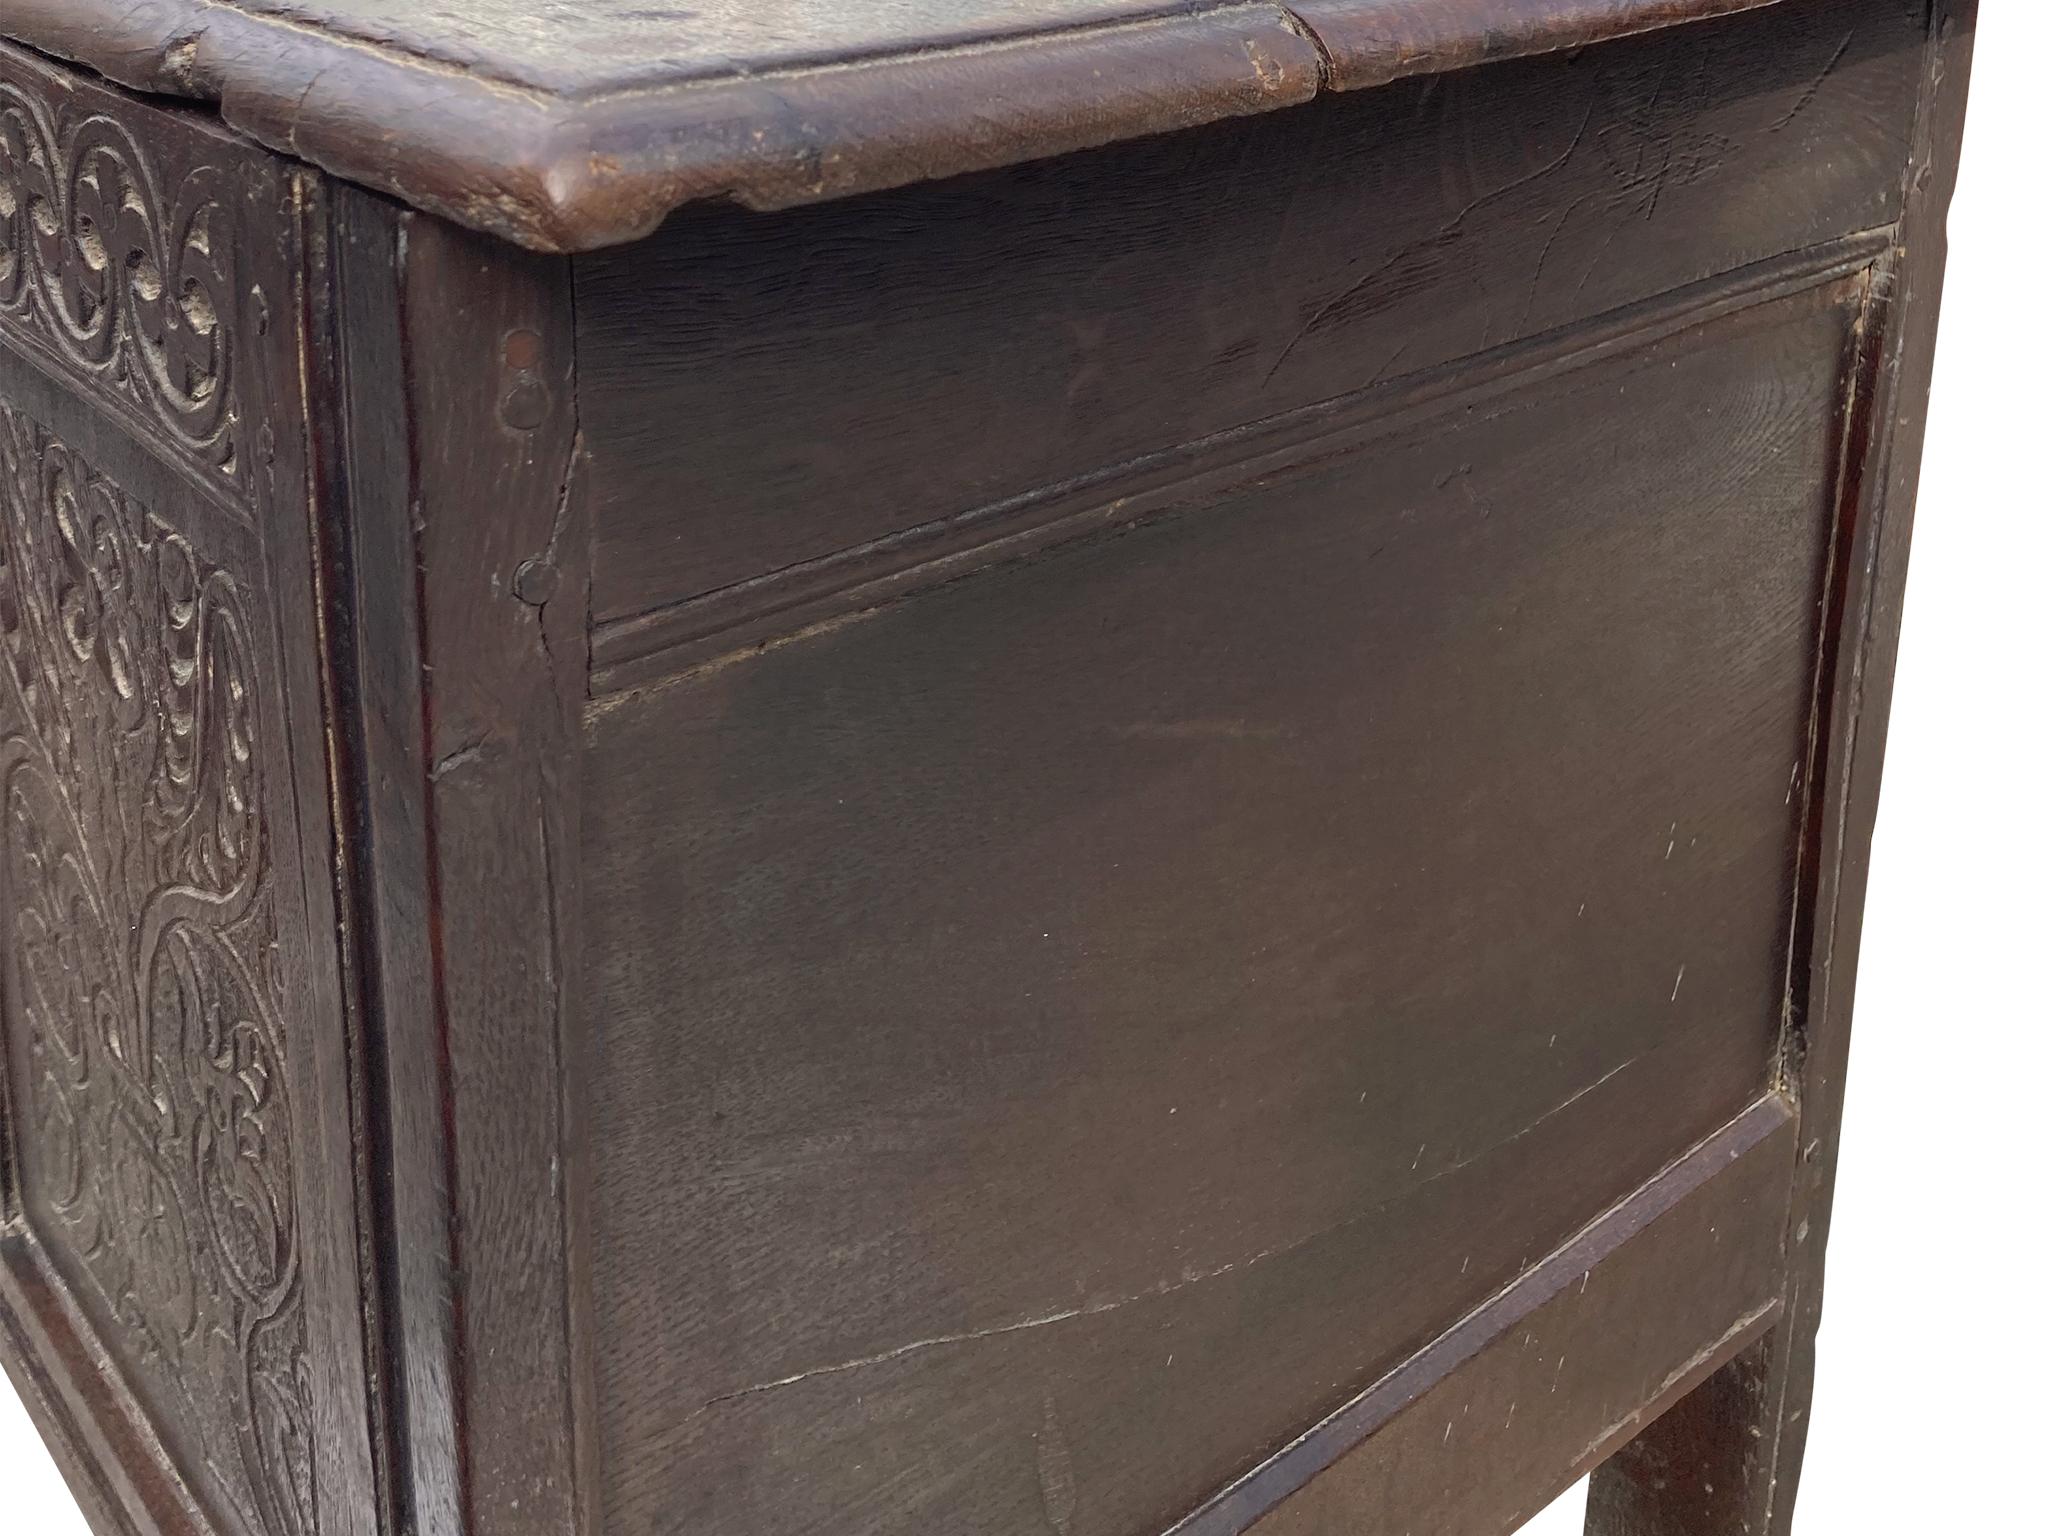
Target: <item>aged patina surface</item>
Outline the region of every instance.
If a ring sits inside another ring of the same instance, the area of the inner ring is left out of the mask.
[[[518,0],[104,0],[10,0],[0,31],[140,89],[202,99],[261,142],[471,225],[541,249],[578,250],[645,236],[677,205],[706,198],[773,208],[1003,165],[1298,104],[1316,95],[1612,38],[1782,0],[1217,0],[932,0],[652,5],[626,0],[570,5]]]
[[[1504,1532],[1590,1468],[1597,1536],[1787,1536],[1803,1443],[1861,903],[1975,7],[1969,0],[1064,0],[577,6],[503,0],[0,0],[0,474],[0,1352],[101,1536],[1165,1536]]]

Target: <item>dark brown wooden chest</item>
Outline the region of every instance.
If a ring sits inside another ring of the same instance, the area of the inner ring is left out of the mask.
[[[1975,0],[1306,0],[1297,6],[1069,0],[562,8],[467,0],[415,12],[359,0],[0,0],[0,379],[0,1353],[103,1536],[1193,1536],[1505,1532],[1590,1468],[1599,1536],[1784,1536],[1801,1457],[1861,908]]]

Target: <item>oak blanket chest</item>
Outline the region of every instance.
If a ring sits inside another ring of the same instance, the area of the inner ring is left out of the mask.
[[[1588,1469],[1595,1536],[1785,1536],[1803,1444],[1861,913],[1975,0],[895,0],[895,4],[493,0],[0,0],[0,1353],[100,1536],[1474,1536],[1507,1531]]]

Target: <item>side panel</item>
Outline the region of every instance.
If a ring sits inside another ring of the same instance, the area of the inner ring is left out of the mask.
[[[190,118],[133,102],[8,52],[0,54],[0,946],[4,958],[5,1220],[0,1277],[6,1356],[103,1531],[222,1536],[342,1536],[375,1528],[351,1132],[352,1048],[339,985],[304,410],[300,220],[305,187],[289,168]]]
[[[1070,529],[1065,541],[592,704],[585,773],[597,1370],[607,1533],[963,1530],[1113,1536],[1163,1528],[1355,1395],[1765,1091],[1776,1065],[1845,380],[1866,279],[1819,272],[1703,315],[1681,308],[1574,354],[1519,360],[1396,413],[1320,420],[1294,444],[1205,464],[1134,525]]]

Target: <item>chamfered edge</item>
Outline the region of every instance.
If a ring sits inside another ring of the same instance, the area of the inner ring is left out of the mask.
[[[714,199],[770,210],[1017,163],[1299,104],[1319,94],[1588,43],[1779,2],[1775,0],[1296,0],[1296,4],[1249,3],[804,70],[720,77],[583,96],[549,93],[199,0],[0,0],[0,33],[137,89],[213,102],[226,122],[272,148],[445,217],[535,249],[574,252],[640,239],[681,205]]]

